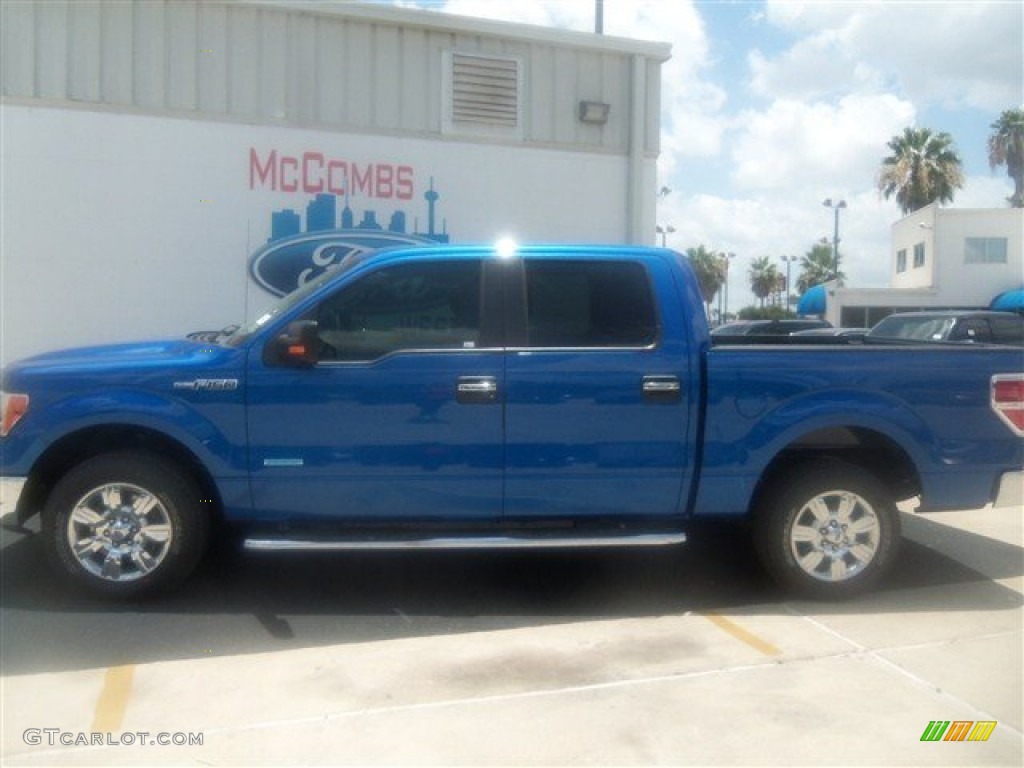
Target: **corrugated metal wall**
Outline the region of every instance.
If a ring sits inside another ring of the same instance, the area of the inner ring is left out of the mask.
[[[443,135],[444,51],[476,52],[520,60],[521,124],[511,142],[626,154],[628,150],[635,51],[602,49],[602,38],[594,38],[593,46],[559,44],[556,40],[490,34],[453,20],[451,29],[444,27],[446,17],[427,13],[346,12],[345,8],[323,11],[232,2],[90,0],[33,2],[6,0],[2,3],[3,94],[6,99],[94,105],[271,124],[287,124],[371,133]],[[637,59],[645,71],[643,151],[651,156],[658,151],[658,98],[662,55]],[[585,124],[576,119],[580,99],[604,101],[612,106],[605,126]],[[473,130],[459,131],[459,138],[473,140]]]

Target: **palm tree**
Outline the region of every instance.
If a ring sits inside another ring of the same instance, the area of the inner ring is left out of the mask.
[[[1005,110],[991,127],[992,132],[988,140],[988,153],[990,166],[993,170],[1002,165],[1007,165],[1007,175],[1014,180],[1014,194],[1008,199],[1012,207],[1024,208],[1024,109]]]
[[[827,238],[823,238],[810,249],[801,259],[800,264],[801,271],[796,282],[797,292],[802,295],[810,288],[837,278],[841,281],[845,278],[845,274],[841,272],[836,276],[833,248]]]
[[[695,273],[703,301],[706,306],[706,317],[710,317],[710,304],[726,279],[726,275],[721,256],[701,245],[694,248],[689,248],[686,252],[687,257]]]
[[[750,282],[752,292],[760,301],[760,307],[764,307],[765,301],[777,288],[779,278],[781,274],[769,256],[765,256],[754,259],[748,271],[748,278]]]
[[[887,199],[895,195],[904,216],[936,201],[943,203],[952,202],[955,190],[963,187],[964,179],[961,160],[953,148],[952,137],[946,132],[935,133],[928,129],[907,127],[901,135],[894,136],[887,145],[893,153],[884,159],[877,178],[877,185],[880,192]]]

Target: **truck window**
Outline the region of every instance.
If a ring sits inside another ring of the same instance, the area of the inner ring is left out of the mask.
[[[950,317],[918,316],[908,316],[894,315],[880,321],[870,332],[870,336],[874,338],[884,338],[903,339],[921,341],[941,341],[949,338],[954,319]]]
[[[995,316],[989,318],[994,342],[999,344],[1024,345],[1024,318],[1018,315],[1007,314],[1005,317]]]
[[[474,260],[418,263],[385,268],[365,276],[324,301],[315,312],[321,342],[320,359],[343,361],[371,361],[393,352],[415,350],[475,349],[478,344],[480,333],[481,262]]]
[[[654,343],[657,335],[657,322],[649,281],[643,266],[630,262],[558,261],[535,260],[526,262],[527,318],[529,346],[546,348],[643,347]]]
[[[958,322],[949,336],[949,339],[955,341],[968,341],[980,343],[989,343],[992,339],[988,323],[985,318],[973,317],[969,317]]]

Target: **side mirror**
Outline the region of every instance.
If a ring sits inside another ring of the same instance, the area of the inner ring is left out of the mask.
[[[263,359],[268,366],[309,367],[316,365],[319,358],[318,352],[319,348],[318,324],[314,321],[298,321],[289,324],[284,332],[275,337],[265,346]]]

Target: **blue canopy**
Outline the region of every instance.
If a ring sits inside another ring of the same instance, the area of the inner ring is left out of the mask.
[[[826,311],[826,299],[827,297],[825,285],[817,285],[808,289],[800,298],[797,307],[797,315],[823,315]]]
[[[1024,310],[1024,289],[1017,289],[1004,292],[996,296],[990,304],[990,308],[996,310]]]

